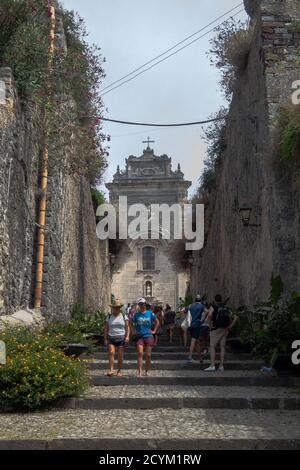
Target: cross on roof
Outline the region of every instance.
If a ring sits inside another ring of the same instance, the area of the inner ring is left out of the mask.
[[[143,141],[143,143],[147,143],[148,145],[147,149],[148,148],[150,148],[149,144],[151,143],[155,143],[156,142],[152,140],[151,142],[150,137],[148,137],[147,141]]]

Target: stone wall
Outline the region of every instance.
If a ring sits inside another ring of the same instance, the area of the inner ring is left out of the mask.
[[[234,305],[250,304],[268,298],[271,274],[280,274],[287,288],[300,291],[300,191],[299,170],[292,164],[279,164],[276,146],[276,122],[280,106],[291,103],[292,82],[300,79],[300,63],[299,59],[300,45],[300,2],[288,0],[263,0],[261,2],[245,0],[247,10],[251,15],[255,31],[247,67],[239,76],[230,109],[227,130],[227,148],[224,155],[222,168],[218,176],[216,202],[205,250],[194,255],[191,286],[193,292],[200,291],[212,297],[218,292],[229,298]],[[259,223],[260,227],[243,227],[239,208],[245,204],[253,207],[251,224]]]
[[[35,259],[36,213],[38,201],[38,164],[41,153],[42,139],[41,118],[37,109],[31,104],[20,106],[13,82],[11,71],[7,69],[0,69],[0,80],[4,81],[6,90],[6,101],[0,105],[0,313],[11,313],[19,309],[32,307],[35,270]],[[46,234],[43,297],[43,312],[47,315],[61,317],[68,316],[74,304],[81,303],[88,309],[106,308],[110,300],[110,277],[108,243],[99,241],[96,237],[96,223],[89,184],[83,176],[73,176],[64,174],[62,167],[57,165],[56,144],[52,142],[50,149],[49,186],[47,207]],[[66,150],[64,158],[68,159],[68,154],[77,149],[70,148]]]
[[[29,305],[31,294],[33,243],[36,217],[35,212],[37,183],[37,164],[41,148],[39,139],[41,132],[38,115],[34,106],[28,106],[24,112],[21,110],[13,83],[13,79],[10,69],[3,67],[0,71],[0,80],[4,81],[6,90],[6,101],[0,105],[0,304],[1,310],[14,311],[22,305]]]

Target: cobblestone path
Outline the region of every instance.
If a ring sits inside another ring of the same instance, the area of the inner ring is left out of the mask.
[[[125,357],[124,377],[105,377],[107,362],[106,351],[102,349],[91,357],[85,358],[90,369],[91,389],[82,397],[61,401],[54,410],[30,414],[1,414],[0,449],[14,448],[41,449],[244,449],[300,449],[300,380],[292,377],[279,377],[275,374],[263,374],[260,370],[261,363],[247,354],[228,354],[227,371],[208,374],[203,371],[209,362],[185,364],[187,353],[179,346],[170,346],[163,344],[153,354],[153,368],[149,377],[135,378],[135,352],[133,347],[128,347]]]

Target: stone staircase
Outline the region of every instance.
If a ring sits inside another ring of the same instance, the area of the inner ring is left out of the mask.
[[[170,346],[163,342],[153,351],[153,366],[150,377],[135,378],[136,355],[134,346],[129,346],[125,355],[124,376],[109,378],[105,376],[107,368],[107,353],[105,349],[85,358],[90,369],[91,387],[84,396],[61,401],[54,410],[26,415],[1,415],[2,430],[6,429],[5,436],[0,430],[0,449],[30,448],[39,449],[96,449],[101,450],[120,449],[162,450],[249,449],[300,449],[300,380],[293,377],[278,377],[275,373],[267,374],[260,372],[261,363],[247,354],[228,353],[225,372],[207,373],[203,371],[210,362],[186,364],[187,351],[179,346]]]

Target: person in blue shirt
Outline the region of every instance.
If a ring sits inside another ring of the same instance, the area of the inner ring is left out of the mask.
[[[204,304],[202,304],[201,295],[197,295],[194,303],[190,305],[189,309],[191,321],[189,329],[189,332],[191,336],[190,353],[189,351],[188,363],[193,363],[193,352],[201,334],[202,316],[206,308]],[[199,357],[201,363],[202,359],[201,350],[199,348]]]
[[[141,377],[142,373],[144,350],[146,353],[146,370],[145,375],[148,376],[151,365],[151,356],[152,348],[154,345],[154,337],[159,327],[159,321],[155,315],[151,310],[146,308],[146,301],[143,297],[137,300],[138,310],[133,317],[132,322],[133,327],[135,332],[137,348],[138,358],[138,364],[137,377]]]

